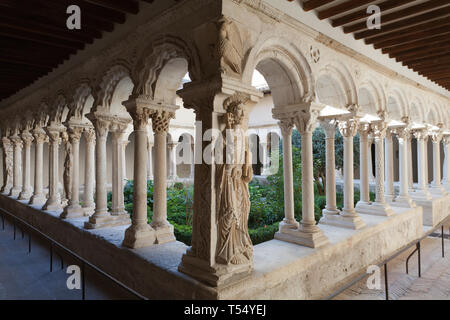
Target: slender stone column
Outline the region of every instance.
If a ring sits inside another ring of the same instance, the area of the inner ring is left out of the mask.
[[[378,215],[389,216],[394,213],[391,207],[387,203],[385,199],[384,184],[384,166],[385,162],[384,155],[384,141],[386,133],[387,128],[385,123],[381,121],[378,121],[371,124],[372,135],[373,135],[375,142],[375,167],[376,171],[375,175],[376,179],[376,198],[370,207],[366,211],[365,209],[360,211],[362,213]]]
[[[394,187],[394,179],[393,174],[394,176],[393,149],[393,138],[391,130],[387,128],[386,132],[385,143],[385,175],[386,173],[385,182],[385,198],[387,202],[392,202],[395,196]]]
[[[113,179],[112,184],[112,206],[111,215],[118,219],[122,219],[127,221],[127,223],[131,223],[131,221],[128,212],[125,211],[123,191],[123,180],[124,182],[123,173],[123,169],[124,165],[123,158],[123,144],[124,136],[127,126],[127,120],[122,123],[114,122],[112,126],[112,149],[113,147],[112,175]]]
[[[3,156],[3,185],[1,189],[1,193],[7,195],[9,194],[13,186],[13,142],[6,136],[2,138]]]
[[[128,180],[127,178],[126,163],[126,148],[129,143],[129,141],[127,140],[123,140],[121,143],[121,148],[120,153],[121,151],[122,165],[122,171],[123,169],[122,178],[124,188]]]
[[[325,120],[320,122],[320,126],[324,129],[326,137],[326,207],[322,211],[324,216],[321,221],[323,224],[326,215],[338,215],[339,211],[336,204],[336,189],[335,166],[335,143],[336,121],[331,121]]]
[[[84,132],[85,142],[86,140],[85,163],[85,170],[84,199],[83,208],[85,216],[89,216],[93,214],[95,210],[94,195],[94,184],[95,170],[94,166],[95,160],[95,143],[96,137],[94,128],[86,128]]]
[[[394,131],[397,135],[399,143],[399,169],[400,187],[399,194],[394,200],[393,205],[398,206],[410,208],[416,207],[415,202],[409,197],[408,190],[409,189],[408,182],[408,170],[409,172],[408,163],[408,157],[407,153],[408,149],[407,144],[410,137],[410,133],[409,129],[404,127],[394,129],[396,130]]]
[[[23,142],[19,135],[17,130],[10,138],[13,144],[13,186],[10,191],[9,196],[14,197],[18,197],[22,189],[22,156]]]
[[[297,229],[299,225],[295,218],[294,211],[294,199],[293,176],[292,149],[292,132],[294,125],[293,121],[290,119],[284,119],[278,122],[282,134],[283,156],[283,166],[284,188],[284,203],[285,217],[283,221],[279,224],[279,229],[281,233],[285,229]]]
[[[48,198],[42,210],[57,211],[62,209],[61,197],[58,186],[59,186],[59,145],[61,140],[60,135],[64,128],[54,127],[46,127],[45,130],[49,138],[49,189]]]
[[[428,138],[427,133],[425,129],[415,130],[414,135],[417,139],[418,163],[418,186],[416,192],[410,195],[415,199],[419,199],[430,200],[433,198],[432,197],[428,189],[427,173],[426,144]]]
[[[336,216],[327,216],[324,223],[347,228],[356,229],[364,228],[365,224],[360,216],[356,212],[354,206],[354,172],[353,149],[353,139],[357,132],[358,122],[354,119],[346,119],[339,122],[338,126],[344,141],[344,206],[340,214]]]
[[[72,156],[73,160],[71,174],[71,192],[70,199],[68,199],[68,203],[60,217],[64,219],[84,216],[84,211],[80,204],[79,195],[79,148],[83,127],[69,126],[69,136],[70,142],[72,146]]]
[[[372,139],[369,136],[371,128],[369,123],[365,122],[360,123],[358,130],[359,130],[360,140],[360,199],[356,205],[355,210],[363,213],[371,208],[370,193],[370,185],[369,187],[370,176],[372,173],[372,165],[371,158],[369,161],[368,159],[370,152],[371,154],[370,147]]]
[[[167,197],[166,190],[167,186],[166,173],[166,148],[167,135],[169,128],[170,119],[174,118],[174,112],[158,111],[152,114],[152,126],[154,134],[155,161],[154,184],[154,188],[153,219],[151,225],[155,230],[157,243],[165,243],[176,240],[173,232],[173,227],[167,220]],[[176,177],[176,142],[170,145],[171,163],[172,168],[171,172],[174,180]]]
[[[43,189],[43,146],[46,141],[47,137],[44,130],[40,126],[36,126],[34,130],[33,129],[33,134],[35,142],[35,165],[34,192],[29,204],[33,205],[42,205],[46,203],[46,198]]]
[[[106,153],[107,155],[106,144],[109,129],[110,121],[100,116],[87,115],[91,117],[91,121],[94,125],[96,132],[96,144],[95,148],[96,158],[96,192],[95,211],[93,215],[89,217],[89,221],[85,222],[85,228],[90,229],[105,227],[110,225],[112,221],[112,217],[108,211],[107,204],[107,192],[106,185],[107,183],[106,179],[107,163]]]
[[[446,134],[443,139],[444,145],[444,150],[445,154],[444,163],[443,184],[447,191],[450,192],[450,134]]]
[[[33,191],[31,184],[31,144],[33,140],[33,136],[28,130],[24,130],[22,134],[22,138],[24,143],[24,152],[23,175],[23,179],[22,190],[19,196],[19,200],[28,200],[31,198]]]
[[[192,140],[191,147],[191,157],[190,162],[191,160],[190,167],[190,174],[189,178],[192,179],[194,179],[195,167],[195,145],[193,141]],[[192,137],[191,139],[193,140]]]
[[[147,145],[148,158],[147,169],[147,180],[153,180],[153,154],[152,156],[153,150],[153,143],[149,141]]]
[[[405,140],[406,145],[407,149],[407,153],[408,171],[408,188],[409,192],[414,192],[413,173],[413,169],[412,150],[412,135],[411,133],[407,136],[407,140]]]
[[[433,145],[433,180],[431,183],[431,191],[445,196],[447,193],[442,185],[441,178],[441,172],[440,149],[440,144],[442,140],[443,136],[442,132],[434,132],[430,135]]]
[[[313,160],[312,137],[312,133],[317,123],[320,108],[313,103],[305,103],[301,108],[305,108],[296,114],[294,122],[301,136],[302,188],[302,219],[297,230],[287,229],[274,235],[277,239],[295,243],[314,248],[319,247],[328,243],[328,239],[316,224],[314,212],[314,195]],[[298,111],[299,106],[296,106]]]
[[[150,114],[150,110],[146,108],[149,104],[148,100],[137,98],[133,98],[123,103],[133,119],[134,132],[135,136],[134,147],[134,182],[133,205],[133,210],[131,226],[125,231],[125,235],[123,245],[132,248],[138,248],[153,245],[155,242],[155,230],[148,224],[147,215],[147,158],[148,152],[147,145],[148,139],[146,130]]]

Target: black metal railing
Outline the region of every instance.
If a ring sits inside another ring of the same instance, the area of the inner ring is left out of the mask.
[[[16,241],[16,228],[20,229],[23,239],[25,235],[25,230],[28,231],[28,253],[31,253],[31,245],[32,233],[39,236],[50,244],[50,259],[49,266],[50,272],[53,272],[53,258],[54,252],[60,259],[61,270],[64,268],[64,263],[62,255],[57,252],[57,250],[61,250],[79,261],[81,265],[81,286],[82,300],[85,300],[86,296],[86,288],[85,277],[86,267],[88,267],[111,281],[136,297],[143,300],[148,300],[148,299],[127,286],[118,280],[103,271],[57,241],[42,232],[25,221],[4,209],[0,208],[0,214],[2,221],[2,230],[5,230],[5,215],[9,216],[13,222],[13,236]]]
[[[406,262],[406,273],[408,274],[409,270],[408,266],[410,258],[417,252],[418,262],[418,277],[421,277],[421,241],[431,235],[436,235],[435,231],[440,228],[441,230],[440,235],[441,239],[442,258],[445,258],[444,243],[445,236],[444,231],[444,226],[448,223],[450,223],[450,216],[426,232],[423,236],[416,240],[408,244],[401,248],[391,255],[386,259],[379,263],[375,264],[379,267],[384,266],[385,297],[386,300],[389,300],[388,266],[388,262],[392,260],[407,250],[414,246],[417,246],[412,253],[407,257]],[[351,287],[368,276],[367,272],[363,272],[341,287],[325,298],[324,300],[328,300],[333,298]]]

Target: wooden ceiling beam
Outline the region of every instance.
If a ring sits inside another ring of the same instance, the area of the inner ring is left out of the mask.
[[[87,2],[100,6],[118,11],[125,13],[133,14],[137,14],[139,11],[139,2],[137,1],[131,0],[127,1],[119,0],[85,0],[85,2]]]
[[[424,30],[434,28],[443,25],[448,25],[449,18],[447,17],[439,20],[429,21],[437,18],[450,15],[450,7],[439,9],[423,15],[403,20],[383,26],[382,29],[367,30],[361,32],[355,33],[355,39],[360,39],[365,38],[365,43],[368,44],[377,42],[388,39],[393,36],[404,33],[410,33],[419,30]]]
[[[408,59],[402,60],[401,61],[403,65],[408,65],[412,63],[421,62],[426,62],[431,60],[429,59],[433,59],[437,57],[441,57],[449,55],[450,51],[439,51],[441,52],[437,52],[433,55],[432,55],[425,57],[419,57],[421,58],[416,57]]]
[[[448,5],[448,0],[433,0],[426,2],[422,3],[397,11],[388,14],[382,15],[382,24],[386,24],[388,22],[403,19],[408,16],[409,16],[440,7]],[[343,26],[344,33],[349,33],[358,31],[366,29],[367,27],[366,21],[362,21],[348,26]]]
[[[398,38],[387,40],[373,44],[375,49],[386,48],[397,46],[402,44],[429,38],[432,36],[444,35],[450,33],[450,29],[448,26],[445,26],[423,31],[419,31],[413,34],[406,35]]]
[[[427,46],[431,47],[434,45],[436,45],[444,43],[448,43],[448,36],[446,35],[440,35],[436,36],[430,37],[428,39],[424,39],[419,41],[415,41],[404,44],[391,47],[387,48],[382,48],[382,53],[392,53],[404,51],[409,49],[413,49],[422,47]]]
[[[321,6],[325,5],[334,1],[335,0],[308,0],[310,1],[303,2],[303,10],[305,11],[309,11],[317,8]]]
[[[331,23],[333,27],[337,27],[362,19],[369,17],[366,11],[366,8],[354,12],[332,20]],[[411,2],[411,0],[390,0],[377,4],[380,8],[381,12],[389,10]]]
[[[345,12],[373,2],[373,0],[350,0],[344,2],[328,8],[320,11],[318,11],[318,18],[322,20],[331,17]]]
[[[443,52],[449,52],[450,50],[450,44],[446,46],[448,47],[444,47],[433,49],[428,49],[428,50],[424,52],[414,53],[408,55],[404,55],[395,57],[396,62],[406,61],[411,59],[422,58],[431,57]]]

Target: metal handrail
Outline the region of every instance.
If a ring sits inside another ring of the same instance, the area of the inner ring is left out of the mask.
[[[2,226],[5,230],[3,213],[9,216],[14,220],[14,231],[15,229],[15,222],[18,221],[28,229],[36,233],[46,240],[50,242],[50,271],[52,272],[53,245],[55,245],[59,248],[66,252],[76,259],[81,262],[82,266],[81,267],[82,293],[82,300],[85,300],[85,266],[89,267],[121,287],[127,291],[131,293],[138,298],[144,300],[149,300],[146,297],[138,293],[121,282],[103,271],[80,256],[57,241],[45,234],[22,219],[2,208],[0,208],[0,214],[2,214]],[[31,252],[31,232],[29,235],[29,252]],[[61,265],[63,268],[63,262],[62,257],[63,256],[59,255],[61,259]],[[22,230],[22,237],[23,239],[23,228]],[[14,233],[14,239],[15,237],[15,231]]]
[[[420,278],[421,276],[420,246],[421,241],[426,238],[439,228],[441,228],[442,246],[442,257],[444,257],[444,225],[450,222],[450,216],[446,217],[446,218],[426,232],[419,238],[413,241],[401,248],[396,251],[386,259],[381,262],[376,264],[376,265],[380,267],[384,265],[385,277],[385,292],[386,300],[389,300],[388,288],[387,277],[387,263],[401,254],[410,248],[415,245],[416,249],[408,257],[406,263],[406,273],[408,273],[408,262],[410,257],[417,251],[418,253],[418,274]],[[335,291],[331,294],[322,300],[327,300],[331,299],[335,297],[355,284],[363,279],[369,275],[364,272],[353,279],[340,288]]]

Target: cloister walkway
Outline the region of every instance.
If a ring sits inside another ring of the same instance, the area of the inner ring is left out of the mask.
[[[389,298],[392,300],[450,300],[450,241],[445,239],[445,259],[441,255],[441,238],[437,237],[427,237],[421,243],[421,256],[422,276],[419,278],[417,274],[417,256],[415,255],[410,259],[409,266],[409,274],[405,274],[405,261],[414,248],[406,251],[388,263]],[[336,300],[385,300],[384,281],[384,273],[381,269],[381,290],[372,290],[367,288],[366,282],[367,278],[357,283],[342,293],[335,297]],[[448,235],[448,226],[444,232]]]
[[[32,237],[32,252],[28,255],[28,235],[23,238],[20,229],[16,230],[16,240],[13,239],[13,225],[5,218],[5,231],[2,227],[0,220],[0,300],[81,300],[81,290],[69,290],[65,283],[70,275],[66,273],[68,265],[77,263],[66,254],[61,253],[64,261],[64,269],[60,270],[60,258],[54,254],[53,267],[53,272],[49,272],[49,246],[44,242],[36,237]],[[108,280],[99,275],[94,271],[86,268],[86,300],[136,299],[132,295]]]

